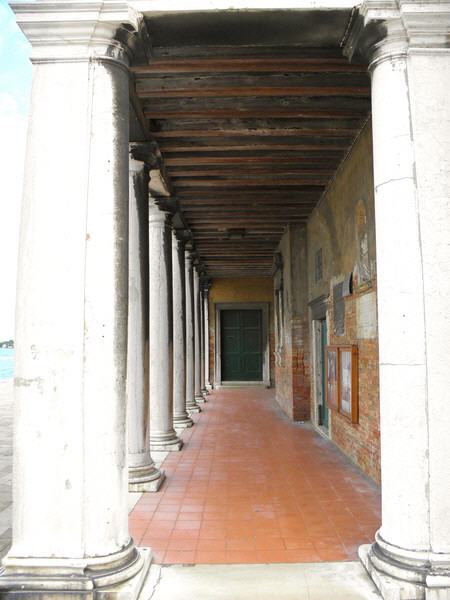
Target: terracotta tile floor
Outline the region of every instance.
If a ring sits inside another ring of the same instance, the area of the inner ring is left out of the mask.
[[[210,396],[200,415],[195,416],[196,425],[182,434],[186,445],[181,452],[169,454],[164,463],[167,479],[160,492],[144,494],[130,515],[130,529],[136,543],[152,547],[155,561],[161,564],[194,563],[274,563],[355,560],[358,545],[371,541],[380,522],[380,497],[377,488],[366,479],[326,440],[306,425],[291,422],[285,417],[273,398],[274,390],[237,388],[216,390]]]

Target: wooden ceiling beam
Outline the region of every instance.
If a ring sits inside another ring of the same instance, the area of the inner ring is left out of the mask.
[[[238,57],[226,59],[215,57],[208,58],[162,59],[156,59],[147,65],[132,66],[130,70],[137,75],[155,74],[210,73],[228,73],[251,72],[261,73],[298,72],[329,73],[366,73],[368,68],[364,65],[350,63],[343,57],[268,57]]]
[[[321,176],[329,178],[333,175],[335,171],[331,169],[316,168],[312,169],[305,169],[300,166],[296,167],[287,167],[282,163],[274,163],[270,168],[259,166],[242,166],[240,169],[238,166],[230,167],[225,166],[220,169],[214,167],[210,169],[204,168],[195,168],[194,164],[190,168],[180,167],[170,167],[171,178],[175,181],[182,178],[219,177],[223,178],[232,177],[240,177],[251,178],[263,176],[267,174],[276,175],[282,178],[286,176]]]
[[[151,131],[151,135],[157,140],[176,139],[186,138],[191,139],[214,138],[219,136],[240,138],[245,137],[287,137],[296,137],[294,138],[321,136],[332,137],[355,137],[355,129],[347,128],[323,129],[317,128],[313,129],[309,128],[289,128],[284,129],[275,127],[268,129],[251,129],[247,128],[239,129],[213,129],[209,130],[193,129],[179,129],[160,131]]]
[[[321,97],[359,97],[368,98],[370,94],[370,87],[344,87],[334,86],[314,87],[302,86],[280,87],[269,86],[256,88],[257,87],[213,87],[212,89],[190,88],[166,89],[158,89],[154,90],[142,89],[142,86],[138,86],[136,92],[138,97],[143,99],[148,98],[226,98],[231,97],[235,98],[250,97],[306,97],[310,98]]]
[[[234,165],[238,166],[247,165],[272,165],[276,163],[275,157],[270,156],[207,156],[165,157],[165,163],[168,168],[175,166],[210,165]],[[323,154],[319,155],[305,157],[301,155],[298,156],[294,154],[289,155],[283,162],[284,166],[291,165],[297,165],[305,163],[309,165],[314,164],[325,167],[329,165],[339,165],[338,159],[341,155],[340,152],[338,158],[334,153],[331,157],[328,152],[325,156]]]
[[[297,187],[310,186],[324,187],[328,181],[328,177],[314,178],[306,178],[304,177],[294,178],[261,177],[256,179],[234,178],[236,179],[174,179],[174,185],[175,189],[188,188],[201,188],[205,187],[216,188],[239,187],[265,187],[276,186],[280,188],[291,186]]]
[[[237,102],[234,107],[216,108],[209,107],[199,108],[179,108],[177,109],[153,106],[146,104],[144,108],[144,113],[147,118],[152,119],[183,119],[190,118],[206,120],[220,118],[230,119],[237,118],[304,118],[327,119],[331,118],[336,119],[342,118],[349,119],[359,119],[367,115],[368,110],[359,108],[309,108],[278,106],[248,107],[241,107]]]

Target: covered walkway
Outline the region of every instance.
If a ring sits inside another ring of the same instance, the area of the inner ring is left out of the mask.
[[[290,421],[274,401],[274,389],[252,388],[223,388],[212,392],[201,414],[196,416],[197,425],[184,433],[184,452],[170,454],[163,465],[169,478],[157,494],[144,494],[130,516],[130,530],[137,545],[151,546],[156,562],[163,564],[264,563],[308,562],[356,560],[358,545],[370,542],[380,524],[380,499],[378,489],[367,479],[329,442],[307,425]]]

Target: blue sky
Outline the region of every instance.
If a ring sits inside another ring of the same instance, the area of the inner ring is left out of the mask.
[[[1,183],[0,202],[0,319],[0,341],[14,336],[14,309],[19,217],[23,176],[25,141],[31,82],[30,46],[16,24],[14,14],[5,0],[0,0],[0,179]]]

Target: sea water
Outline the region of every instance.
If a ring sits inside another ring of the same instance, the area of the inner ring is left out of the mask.
[[[13,362],[14,348],[0,348],[0,381],[4,381],[13,377]]]

